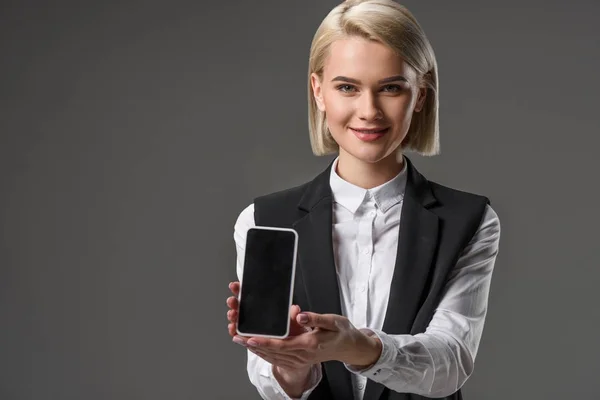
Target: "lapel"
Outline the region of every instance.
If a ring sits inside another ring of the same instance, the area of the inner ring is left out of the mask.
[[[299,240],[299,251],[297,257],[297,263],[306,289],[307,299],[310,306],[310,311],[325,314],[331,313],[342,315],[338,283],[333,253],[332,232],[332,195],[329,180],[332,162],[327,169],[320,174],[310,183],[301,200],[298,207],[307,214],[293,224],[293,228],[298,232]],[[338,400],[347,400],[353,398],[350,373],[341,362],[325,362],[324,368],[332,395]]]
[[[402,214],[399,230],[397,254],[393,276],[390,288],[390,295],[383,327],[384,332],[390,334],[416,334],[412,330],[414,320],[427,294],[432,275],[432,267],[433,257],[437,247],[439,218],[428,209],[436,202],[428,182],[416,169],[406,157],[408,165],[408,176],[402,208]],[[383,385],[369,380],[365,391],[364,400],[375,400],[379,399],[384,389]]]
[[[437,244],[438,228],[438,217],[427,209],[436,202],[427,180],[418,172],[406,156],[408,173],[399,232],[396,262],[390,289],[390,296],[383,327],[384,332],[392,334],[409,334],[420,305],[426,296],[431,274],[431,265]],[[305,214],[292,225],[299,234],[299,249],[297,262],[306,290],[307,299],[312,312],[341,314],[340,295],[334,260],[332,236],[332,196],[329,180],[332,163],[331,161],[327,169],[310,182],[297,207]],[[351,374],[341,362],[325,362],[324,368],[332,394],[336,400],[353,399]],[[369,379],[363,400],[378,400],[385,387]]]

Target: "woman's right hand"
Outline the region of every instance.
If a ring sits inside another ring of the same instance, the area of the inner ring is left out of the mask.
[[[227,313],[227,317],[229,322],[228,329],[230,336],[235,337],[237,334],[236,326],[238,318],[238,310],[239,304],[238,300],[240,289],[240,283],[237,281],[229,283],[229,288],[233,295],[227,299],[227,305],[229,309]],[[297,315],[302,311],[298,305],[292,305],[290,311],[290,331],[288,336],[291,337],[307,332],[307,328],[299,324],[296,319]]]
[[[276,378],[284,389],[289,394],[296,393],[300,387],[301,392],[310,375],[311,366],[299,368],[295,367],[291,367],[284,362],[273,359],[266,354],[257,349],[246,347],[252,352],[272,364],[274,373]],[[239,337],[237,334],[236,326],[238,319],[238,309],[239,305],[238,298],[240,290],[240,283],[236,281],[229,284],[229,288],[233,295],[227,299],[227,305],[229,309],[227,313],[227,317],[229,322],[228,327],[229,334],[233,338]],[[302,311],[298,305],[292,305],[290,311],[290,330],[289,337],[293,337],[298,335],[307,333],[310,329],[299,324],[296,317]]]

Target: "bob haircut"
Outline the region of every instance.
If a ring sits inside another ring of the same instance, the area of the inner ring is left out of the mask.
[[[439,100],[437,64],[432,47],[414,16],[403,6],[391,0],[348,0],[335,7],[324,19],[314,35],[310,50],[308,78],[309,128],[310,140],[313,153],[318,156],[336,153],[339,149],[328,128],[325,113],[320,111],[317,106],[311,84],[311,74],[315,73],[322,79],[324,66],[332,43],[337,40],[353,36],[379,42],[389,47],[417,72],[420,87],[425,87],[427,91],[424,105],[420,112],[414,114],[406,137],[399,148],[400,152],[407,150],[426,156],[439,154],[439,117],[438,112]]]

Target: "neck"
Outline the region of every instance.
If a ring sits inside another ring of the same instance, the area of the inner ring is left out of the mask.
[[[360,160],[345,152],[340,151],[339,158],[337,164],[336,172],[341,178],[350,183],[365,189],[370,189],[382,185],[395,177],[402,170],[404,163],[403,157],[400,157],[398,162],[395,152],[381,160],[374,163],[371,163]]]

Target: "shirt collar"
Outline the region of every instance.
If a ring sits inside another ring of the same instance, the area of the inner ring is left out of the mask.
[[[398,175],[383,184],[368,190],[352,184],[344,180],[337,174],[336,169],[339,157],[337,157],[332,164],[330,175],[330,184],[334,201],[350,211],[354,214],[366,198],[372,196],[377,206],[382,212],[386,212],[394,205],[402,201],[406,185],[407,177],[407,162],[405,158],[403,168]]]

